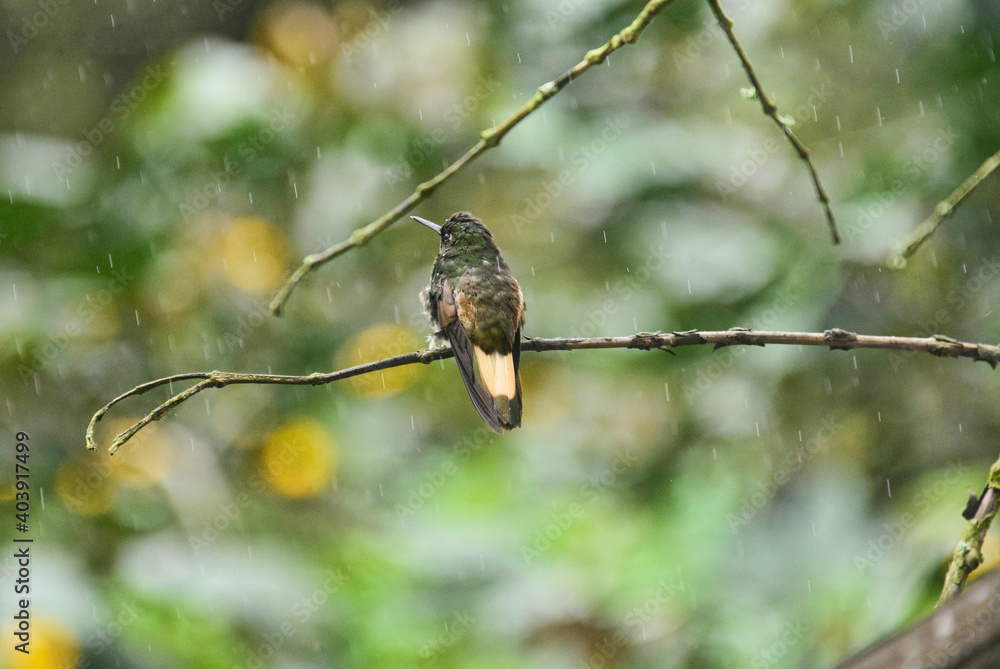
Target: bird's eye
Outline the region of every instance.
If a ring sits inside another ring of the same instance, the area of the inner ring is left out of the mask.
[[[443,243],[447,244],[450,243],[451,239],[451,234],[449,233],[445,233],[443,234],[442,235],[442,239]]]

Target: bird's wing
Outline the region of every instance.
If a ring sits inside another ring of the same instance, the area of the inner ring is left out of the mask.
[[[456,293],[450,281],[443,281],[442,293],[437,305],[437,312],[439,324],[450,343],[467,391],[477,411],[489,427],[498,434],[503,434],[502,424],[492,397],[476,376],[473,360],[475,355],[474,348],[458,315]]]

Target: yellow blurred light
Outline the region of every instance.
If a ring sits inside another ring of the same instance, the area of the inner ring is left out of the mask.
[[[393,324],[385,324],[372,327],[360,333],[345,344],[336,355],[335,361],[338,368],[344,368],[375,361],[420,349],[422,344],[416,333],[404,326]],[[369,397],[382,397],[394,395],[414,385],[424,374],[424,365],[407,365],[361,375],[346,380],[345,388],[352,394]]]
[[[287,423],[269,436],[260,455],[260,465],[262,476],[273,491],[286,497],[305,498],[316,494],[331,481],[338,460],[336,445],[321,425],[311,419],[299,418]]]
[[[326,10],[315,4],[297,3],[284,3],[272,6],[265,17],[261,27],[261,39],[279,57],[292,64],[303,67],[330,60],[337,51],[339,44],[339,32],[336,23]]]
[[[59,498],[70,511],[82,515],[98,515],[110,509],[117,495],[117,486],[113,479],[113,466],[106,451],[78,453],[65,459],[60,463],[56,476],[56,488]]]
[[[117,450],[114,456],[109,458],[112,467],[111,474],[114,481],[126,487],[141,488],[155,484],[162,480],[171,469],[171,455],[170,444],[164,439],[155,425],[148,425]],[[132,426],[140,418],[136,417],[109,421],[108,432],[116,435]]]
[[[150,291],[146,298],[147,302],[155,307],[154,315],[159,316],[165,326],[175,329],[183,327],[188,322],[184,317],[186,313],[197,309],[199,301],[203,300],[210,271],[207,265],[208,256],[197,251],[196,246],[201,240],[182,239],[177,243],[189,245],[184,248],[175,248],[157,254],[151,273]],[[184,277],[183,281],[177,277]]]
[[[120,330],[120,313],[119,304],[120,294],[115,294],[106,288],[86,293],[84,298],[66,307],[62,314],[62,329],[73,337],[79,335],[81,341],[102,344],[114,340]]]
[[[524,409],[525,416],[530,416],[530,422],[550,426],[557,426],[564,422],[574,409],[574,393],[584,387],[568,376],[560,364],[534,356],[526,360],[522,356],[521,363],[522,397],[529,398]],[[545,407],[536,416],[533,412],[535,407]]]
[[[219,237],[217,247],[222,261],[220,269],[231,284],[248,292],[271,293],[282,281],[289,254],[284,235],[277,227],[266,221],[253,217],[240,217],[232,220]]]
[[[5,642],[0,657],[5,659],[1,666],[13,669],[71,669],[79,664],[81,658],[79,646],[75,638],[65,627],[54,621],[32,615],[30,634],[29,653],[26,654],[13,649],[20,641],[9,632],[4,635]]]

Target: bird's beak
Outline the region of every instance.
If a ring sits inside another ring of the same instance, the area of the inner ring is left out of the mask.
[[[441,226],[438,225],[430,221],[417,216],[411,216],[411,218],[433,230],[436,233],[440,234]]]

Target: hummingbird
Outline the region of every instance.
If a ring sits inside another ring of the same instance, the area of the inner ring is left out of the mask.
[[[440,234],[440,248],[434,262],[429,285],[420,295],[438,341],[447,340],[451,346],[467,391],[477,411],[489,427],[498,434],[521,425],[522,396],[519,372],[520,338],[525,306],[522,292],[487,227],[469,212],[461,211],[451,215],[442,226],[416,216],[410,217]]]

